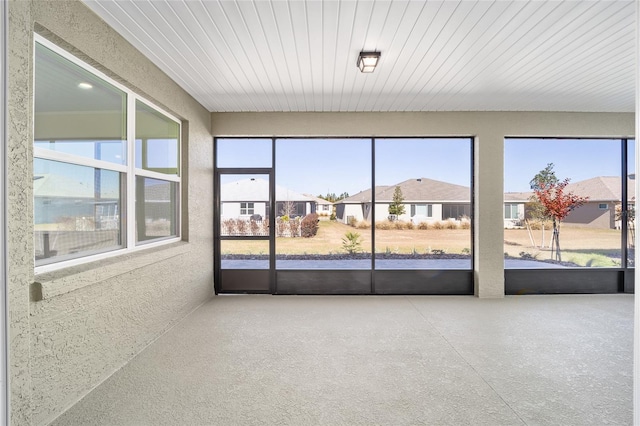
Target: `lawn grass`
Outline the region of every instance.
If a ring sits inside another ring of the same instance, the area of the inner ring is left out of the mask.
[[[426,230],[400,230],[393,229],[389,230],[376,230],[376,253],[388,253],[411,254],[416,253],[425,254],[435,250],[442,250],[446,253],[453,254],[462,254],[469,251],[471,247],[471,233],[469,229],[441,230],[430,229]],[[276,254],[306,254],[313,255],[346,253],[344,249],[342,240],[347,232],[357,232],[360,236],[361,245],[363,252],[371,253],[372,229],[356,229],[348,225],[334,221],[320,221],[317,236],[310,238],[290,238],[280,237],[276,238]],[[229,240],[223,241],[222,254],[240,253],[246,254],[252,250],[266,248],[268,253],[268,243],[264,241]]]
[[[583,267],[619,267],[621,262],[620,258],[621,230],[572,227],[566,226],[560,229],[560,246],[563,261],[570,262]],[[532,231],[532,235],[537,246],[532,245],[528,231],[524,229],[505,229],[504,234],[505,243],[504,248],[506,254],[515,258],[529,256],[541,260],[551,259],[551,252],[549,245],[552,235],[552,231],[545,231],[545,248],[539,248],[542,241],[542,230]]]
[[[395,229],[383,230],[377,229],[375,253],[426,254],[441,250],[448,254],[467,254],[471,247],[471,233],[469,229],[430,229],[426,230],[414,229]],[[563,261],[569,262],[586,267],[615,267],[620,265],[620,230],[567,227],[562,227],[560,235],[560,241]],[[342,240],[346,232],[356,232],[360,235],[363,252],[371,253],[371,229],[356,229],[348,225],[333,221],[320,221],[317,236],[310,238],[276,238],[276,254],[314,255],[337,254],[345,253]],[[549,246],[551,231],[545,231],[545,248],[533,247],[527,229],[504,229],[504,250],[507,255],[517,258],[529,256],[535,259],[544,260],[552,258]],[[222,242],[222,254],[267,254],[269,250],[268,241],[227,240]],[[542,231],[532,231],[535,242],[539,246],[542,240]]]

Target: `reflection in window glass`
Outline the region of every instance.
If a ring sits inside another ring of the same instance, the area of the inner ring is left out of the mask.
[[[371,139],[277,139],[276,144],[276,268],[281,269],[371,269],[371,230],[370,213],[366,207],[370,207],[371,179]]]
[[[34,103],[34,142],[37,147],[87,158],[102,160],[118,164],[126,164],[126,94],[98,77],[40,44],[35,44],[35,80]]]
[[[219,138],[217,142],[216,163],[218,168],[231,168],[235,167],[240,168],[267,168],[272,166],[272,139],[229,139]]]
[[[376,269],[471,269],[471,140],[467,138],[438,139],[434,138],[408,139],[389,138],[375,140],[376,168],[375,246],[376,254]],[[366,206],[363,202],[363,209],[370,210]]]
[[[70,259],[116,249],[122,247],[121,228],[121,175],[117,172],[35,158],[34,163],[34,228],[35,256],[37,265],[49,263],[48,259],[55,261]]]
[[[141,176],[136,176],[136,230],[137,242],[161,239],[168,237],[177,236],[177,193],[178,185],[176,182],[172,182],[148,178]]]
[[[140,169],[148,170],[166,174],[179,175],[179,124],[152,108],[139,101],[136,101],[136,167]]]
[[[616,216],[616,207],[621,204],[622,185],[621,170],[621,140],[559,139],[514,139],[505,139],[505,172],[504,185],[505,191],[504,246],[505,268],[621,267],[621,225]],[[573,203],[567,198],[570,194],[581,199],[582,203]],[[564,207],[568,212],[565,218],[555,213]],[[562,182],[569,178],[569,183],[563,188]],[[511,210],[507,218],[507,205]]]

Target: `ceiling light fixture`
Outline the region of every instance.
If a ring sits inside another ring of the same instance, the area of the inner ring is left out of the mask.
[[[87,89],[91,89],[94,87],[90,84],[85,82],[82,82],[78,84],[78,87],[82,89],[89,90]]]
[[[369,73],[373,72],[379,60],[380,56],[380,52],[360,52],[357,63],[358,67],[362,73]]]

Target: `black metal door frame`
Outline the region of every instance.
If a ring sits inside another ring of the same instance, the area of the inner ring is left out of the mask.
[[[269,168],[216,168],[214,174],[214,285],[215,293],[226,292],[241,292],[264,293],[272,294],[276,292],[275,264],[275,218],[275,179],[273,167]],[[221,236],[221,175],[265,175],[269,177],[269,194],[267,203],[269,215],[269,233],[268,237],[244,236]],[[243,269],[239,270],[227,269],[223,270],[221,266],[221,242],[225,240],[238,240],[261,241],[267,240],[269,244],[269,266],[268,273],[261,269]],[[240,283],[254,283],[265,279],[269,280],[267,288],[260,285],[248,285],[244,288]],[[232,285],[224,285],[231,281]]]

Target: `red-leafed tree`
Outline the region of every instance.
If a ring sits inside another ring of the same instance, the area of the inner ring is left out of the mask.
[[[533,190],[543,208],[545,216],[550,217],[553,223],[552,250],[551,255],[553,260],[555,250],[555,260],[561,261],[561,255],[559,239],[560,224],[572,210],[584,204],[589,198],[576,195],[571,192],[565,192],[565,188],[569,184],[570,178],[562,181],[546,181],[548,182],[540,181]]]

